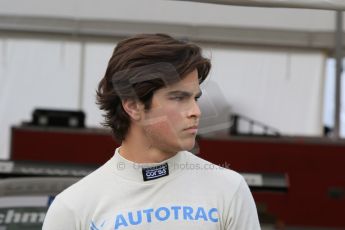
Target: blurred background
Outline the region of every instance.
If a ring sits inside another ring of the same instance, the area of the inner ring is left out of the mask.
[[[216,164],[230,163],[231,167],[244,175],[254,194],[263,228],[270,229],[345,229],[345,140],[345,111],[341,109],[345,103],[344,84],[341,78],[343,39],[342,11],[345,6],[341,1],[300,1],[294,5],[294,1],[284,5],[284,1],[248,1],[241,5],[236,1],[208,1],[119,0],[115,1],[64,0],[56,1],[30,0],[0,0],[0,160],[0,216],[17,215],[17,222],[0,220],[0,229],[38,229],[48,204],[54,195],[104,162],[111,156],[116,143],[112,140],[108,130],[101,128],[102,114],[95,103],[95,93],[98,83],[104,75],[107,63],[117,42],[122,39],[138,33],[166,33],[177,38],[195,42],[203,48],[205,56],[210,58],[213,66],[209,77],[202,85],[203,95],[200,101],[203,116],[195,153]],[[19,221],[24,206],[43,216],[30,223]]]

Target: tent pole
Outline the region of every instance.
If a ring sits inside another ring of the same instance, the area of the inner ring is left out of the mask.
[[[334,123],[334,127],[333,138],[335,139],[339,139],[340,137],[340,121],[341,115],[340,117],[341,111],[341,84],[342,64],[343,54],[342,50],[343,28],[343,12],[341,11],[336,11],[336,23],[335,44],[335,54],[336,64],[335,95],[335,106]]]

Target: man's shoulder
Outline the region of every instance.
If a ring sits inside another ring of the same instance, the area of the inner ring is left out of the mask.
[[[185,151],[188,156],[189,162],[192,165],[189,167],[193,167],[197,169],[196,171],[199,175],[204,177],[205,179],[212,180],[216,181],[220,183],[229,184],[237,186],[244,180],[243,176],[237,172],[231,169],[229,164],[225,162],[219,165],[215,164],[204,159],[192,153]]]
[[[98,168],[94,171],[89,174],[70,186],[57,195],[59,199],[64,200],[69,202],[73,202],[77,201],[79,197],[86,197],[90,194],[91,195],[93,194],[101,188],[103,183],[106,183],[104,179],[106,178],[107,166],[108,162]]]
[[[55,230],[61,226],[68,225],[69,229],[83,221],[84,218],[90,208],[92,209],[92,205],[96,202],[94,198],[98,191],[101,191],[100,186],[102,186],[102,183],[107,183],[102,180],[106,168],[106,163],[100,167],[75,183],[68,187],[56,196],[50,207],[49,207],[43,229],[51,229],[53,225]]]

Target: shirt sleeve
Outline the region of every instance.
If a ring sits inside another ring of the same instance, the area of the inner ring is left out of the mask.
[[[229,212],[229,216],[230,220],[228,221],[229,225],[226,228],[226,230],[259,230],[261,229],[258,217],[256,206],[253,198],[249,188],[243,177],[242,180],[237,191],[236,192],[230,204]]]
[[[60,229],[67,230],[79,230],[79,228],[77,225],[77,218],[75,215],[75,213],[62,202],[57,198],[53,201],[53,202],[49,208],[45,217],[43,225],[42,230],[62,230]]]

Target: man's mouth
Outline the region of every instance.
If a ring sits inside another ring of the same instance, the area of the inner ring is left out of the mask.
[[[198,127],[199,126],[194,125],[196,126],[191,126],[185,129],[183,129],[192,133],[197,133]]]

